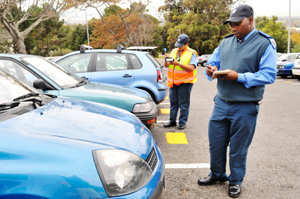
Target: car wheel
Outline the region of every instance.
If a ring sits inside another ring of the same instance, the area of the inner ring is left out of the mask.
[[[207,62],[203,62],[202,66],[205,67],[207,67]]]
[[[300,76],[296,75],[295,76],[300,82]]]
[[[280,77],[285,78],[288,76],[286,75],[280,75]]]

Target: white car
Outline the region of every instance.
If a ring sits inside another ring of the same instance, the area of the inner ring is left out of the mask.
[[[293,69],[292,67],[292,72],[293,76],[299,80],[300,82],[300,53],[296,58],[294,64]]]
[[[299,53],[290,53],[286,54],[287,53],[280,55],[277,59],[277,64],[283,62],[290,61],[288,62],[293,61],[294,61],[296,57]]]

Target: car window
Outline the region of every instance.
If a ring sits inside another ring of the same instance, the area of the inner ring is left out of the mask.
[[[294,61],[296,57],[296,54],[293,54],[289,56],[289,60],[287,61]]]
[[[126,56],[127,55],[118,53],[119,54],[113,53],[97,53],[96,71],[106,71],[123,70],[127,70],[128,68],[128,63],[126,57]]]
[[[128,54],[130,60],[133,67],[133,69],[138,69],[142,68],[142,64],[136,55],[132,54]]]
[[[66,88],[73,87],[78,83],[78,78],[76,78],[70,74],[64,69],[62,68],[58,65],[41,57],[23,57],[25,58],[21,58],[31,65],[41,72],[62,88]]]
[[[149,54],[147,54],[147,56],[155,66],[157,68],[161,68],[161,67],[160,63]]]
[[[8,74],[13,76],[20,81],[25,84],[30,85],[28,86],[33,86],[33,84],[34,80],[38,79],[37,77],[33,75],[33,74],[22,67],[22,66],[15,62],[10,60],[0,60],[0,69]]]
[[[74,73],[87,72],[89,63],[91,58],[92,53],[79,53],[81,54],[77,54],[66,57],[66,58],[59,61],[57,63],[69,71],[73,72]]]

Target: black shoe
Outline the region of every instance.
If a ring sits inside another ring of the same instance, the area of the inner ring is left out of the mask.
[[[178,129],[183,130],[181,129],[185,129],[186,126],[184,125],[180,126],[182,125],[179,125]]]
[[[164,127],[169,127],[176,126],[176,122],[169,122],[166,124],[164,124]]]
[[[198,181],[198,184],[204,186],[212,185],[218,183],[216,182],[222,183],[227,181],[227,180],[226,176],[225,178],[221,178],[217,179],[210,177],[212,176],[208,176],[204,178],[200,178]]]
[[[240,185],[236,184],[229,184],[228,195],[233,198],[237,198],[239,197],[241,193],[241,189]]]

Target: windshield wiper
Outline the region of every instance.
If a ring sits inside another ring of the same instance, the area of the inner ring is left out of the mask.
[[[14,101],[18,101],[22,99],[25,99],[31,97],[39,96],[41,94],[32,92],[27,94],[26,94],[18,97],[12,100]]]
[[[43,105],[44,105],[43,98],[39,97],[36,97],[40,95],[40,93],[35,93],[31,92],[33,93],[29,93],[21,96],[14,99],[13,98],[13,102],[26,102],[31,101],[37,106],[35,107],[39,107]]]
[[[8,102],[0,104],[0,111],[3,110],[11,109],[18,106],[20,103],[21,102]]]

